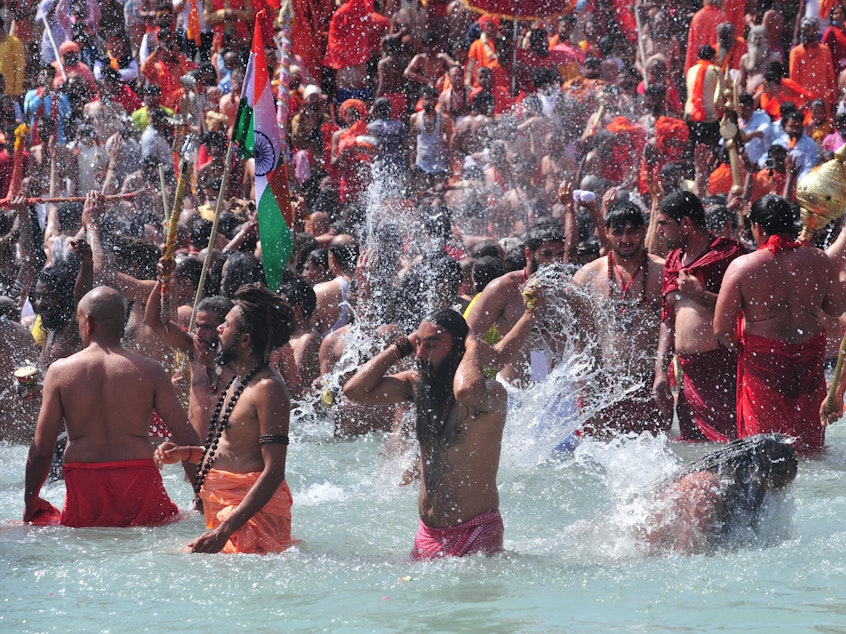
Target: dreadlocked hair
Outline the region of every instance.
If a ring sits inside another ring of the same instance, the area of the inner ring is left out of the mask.
[[[251,335],[251,350],[258,358],[267,361],[272,350],[282,346],[289,341],[294,330],[295,320],[293,311],[286,301],[258,283],[241,285],[235,295],[236,303],[240,308],[239,329]]]

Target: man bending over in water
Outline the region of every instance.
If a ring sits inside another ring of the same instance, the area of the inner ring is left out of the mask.
[[[502,550],[504,528],[498,508],[499,500],[496,482],[506,410],[506,392],[502,385],[483,376],[482,366],[491,365],[493,350],[471,332],[461,315],[451,309],[442,309],[428,316],[410,338],[401,337],[362,367],[344,386],[344,394],[352,400],[373,405],[412,401],[416,407],[416,432],[420,447],[420,469],[422,476],[418,503],[420,522],[412,555],[413,559],[429,559],[447,556],[460,556],[480,552],[490,555]],[[527,310],[506,338],[518,346],[524,342],[533,322],[531,311]],[[402,358],[413,353],[416,357],[417,369],[390,375],[385,373]]]
[[[98,287],[86,294],[78,304],[76,316],[85,349],[67,358],[54,361],[45,375],[42,405],[26,468],[24,521],[42,524],[59,522],[67,526],[128,526],[161,524],[177,516],[178,508],[169,499],[153,460],[153,450],[147,435],[151,412],[156,410],[173,437],[184,443],[196,444],[199,439],[187,420],[167,373],[154,361],[123,349],[120,344],[125,320],[125,305],[120,293],[108,287]],[[68,435],[63,471],[67,489],[66,505],[61,513],[38,495],[49,473],[60,425],[64,419]]]
[[[687,554],[705,552],[721,545],[734,545],[752,540],[765,528],[762,524],[768,493],[784,490],[795,478],[798,464],[795,450],[785,437],[777,434],[761,434],[734,441],[688,466],[660,495],[657,510],[645,536],[652,551],[671,550]]]

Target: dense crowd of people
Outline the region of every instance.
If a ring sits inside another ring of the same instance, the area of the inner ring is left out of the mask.
[[[790,436],[799,455],[824,447],[824,369],[843,333],[846,238],[837,221],[800,244],[797,183],[846,143],[846,8],[767,1],[705,0],[701,6],[590,0],[550,17],[518,22],[474,11],[461,1],[295,0],[280,9],[260,0],[104,0],[43,0],[0,7],[0,187],[6,206],[0,215],[0,284],[4,355],[3,438],[33,443],[27,467],[25,520],[40,523],[130,525],[160,522],[174,514],[153,463],[183,462],[210,530],[191,545],[198,552],[269,552],[291,546],[291,495],[284,478],[292,404],[309,403],[331,419],[338,437],[390,430],[392,449],[417,445],[419,456],[404,481],[420,480],[420,525],[413,555],[422,558],[503,548],[496,475],[509,392],[542,382],[575,350],[597,371],[559,402],[554,415],[586,419],[573,437],[668,432],[676,418],[684,440],[728,442],[773,432]],[[294,248],[279,287],[267,289],[255,200],[255,161],[227,152],[239,109],[250,49],[263,46],[276,99],[292,206]],[[40,498],[63,426],[68,504],[62,513]],[[181,147],[189,133],[200,138],[182,208],[172,210]],[[140,493],[97,505],[89,501],[128,479],[142,478]],[[693,485],[713,524],[729,498],[703,494],[701,477]],[[179,212],[175,257],[162,257],[167,215]],[[842,413],[845,383],[837,387],[830,420]],[[714,540],[699,533],[689,551]],[[214,223],[219,193],[224,207]]]

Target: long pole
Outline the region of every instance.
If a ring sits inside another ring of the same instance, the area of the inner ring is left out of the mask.
[[[846,333],[841,342],[836,363],[833,377],[824,405],[821,418],[821,425],[826,427],[828,417],[832,410],[836,392],[841,376],[844,360],[846,356]]]
[[[231,138],[228,144],[221,184],[216,203],[213,221],[206,254],[203,263],[201,274],[196,292],[189,324],[189,332],[193,332],[195,327],[199,304],[203,297],[205,284],[207,276],[212,260],[214,247],[218,230],[219,220],[222,210],[230,174],[230,167],[233,145]]]

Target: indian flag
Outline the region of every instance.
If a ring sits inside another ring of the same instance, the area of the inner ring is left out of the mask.
[[[276,122],[276,112],[260,26],[261,11],[256,17],[253,43],[245,75],[241,97],[232,139],[239,146],[239,157],[255,159],[255,191],[263,261],[268,287],[275,293],[281,281],[286,264],[292,251],[292,238],[290,228],[294,224],[284,160],[282,136]]]

